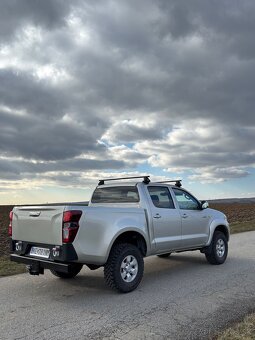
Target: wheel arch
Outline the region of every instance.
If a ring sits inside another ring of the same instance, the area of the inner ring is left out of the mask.
[[[213,234],[217,231],[218,231],[222,232],[225,236],[228,242],[229,240],[229,233],[228,228],[224,225],[219,225],[214,229],[214,233]]]
[[[132,244],[138,248],[143,256],[145,257],[147,253],[147,243],[144,236],[142,234],[135,230],[129,230],[125,231],[120,233],[121,234],[116,235],[110,247],[109,246],[108,254],[107,258],[108,258],[111,250],[116,244],[123,243],[128,243]]]
[[[229,241],[230,235],[229,226],[222,223],[213,223],[210,227],[210,235],[208,240],[206,246],[209,246],[211,243],[214,235],[216,231],[219,231],[223,233],[226,237],[227,241]],[[219,220],[218,222],[220,222]]]

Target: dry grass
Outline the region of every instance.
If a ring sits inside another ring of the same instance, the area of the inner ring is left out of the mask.
[[[255,230],[255,204],[253,203],[243,204],[245,203],[219,203],[215,204],[211,203],[210,207],[221,211],[225,213],[230,223],[231,234],[235,233]],[[229,328],[221,335],[216,340],[255,340],[255,314],[252,314],[244,319],[243,321]]]
[[[26,269],[25,265],[20,264],[13,262],[12,263],[9,259],[9,256],[1,256],[0,259],[0,277],[5,276],[14,275],[18,274],[23,273],[27,270]]]
[[[251,221],[235,222],[230,223],[231,234],[243,232],[248,231],[255,231],[255,220]]]
[[[9,255],[10,243],[8,235],[9,214],[9,212],[12,210],[13,206],[0,206],[0,256]]]
[[[21,264],[14,263],[9,260],[10,246],[10,239],[8,235],[9,213],[12,210],[13,206],[0,206],[0,277],[3,276],[19,274],[20,273],[25,272],[25,266]]]
[[[238,323],[232,327],[225,330],[223,334],[218,337],[217,340],[254,340],[255,338],[255,313],[251,315],[247,316],[243,321]]]

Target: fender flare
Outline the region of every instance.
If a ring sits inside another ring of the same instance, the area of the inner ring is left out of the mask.
[[[111,250],[114,244],[118,237],[119,237],[127,232],[134,232],[138,234],[144,239],[147,250],[146,254],[147,254],[150,247],[147,237],[148,236],[144,234],[141,229],[137,228],[133,228],[127,227],[118,231],[118,233],[116,233],[112,239],[110,244],[107,250],[106,258],[106,262],[107,261]]]
[[[211,243],[214,233],[216,229],[223,232],[226,236],[228,242],[230,237],[230,232],[229,225],[226,221],[218,220],[213,220],[209,228],[210,231],[208,240],[206,244],[206,246],[209,246]]]

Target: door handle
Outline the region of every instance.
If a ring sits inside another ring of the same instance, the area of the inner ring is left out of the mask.
[[[161,217],[161,215],[157,213],[157,214],[152,217],[156,219],[162,218]]]
[[[39,217],[41,213],[40,211],[35,211],[37,212],[30,212],[29,215],[31,217]]]
[[[188,215],[184,213],[182,216],[182,218],[187,218],[188,216]]]

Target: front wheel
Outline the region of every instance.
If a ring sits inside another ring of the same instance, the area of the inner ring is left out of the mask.
[[[211,242],[210,246],[206,249],[205,254],[207,261],[211,264],[215,265],[219,265],[224,263],[227,257],[228,251],[228,243],[226,237],[222,232],[216,231]]]
[[[58,271],[51,269],[50,270],[53,275],[60,278],[65,279],[70,279],[75,277],[81,270],[83,266],[82,264],[73,264],[70,269],[68,273],[66,273]]]
[[[141,253],[138,248],[131,244],[124,243],[122,244],[117,244],[113,247],[111,251],[107,262],[104,268],[104,274],[106,283],[109,287],[118,291],[124,293],[130,292],[137,288],[137,287],[141,281],[143,275],[144,265],[143,257]]]

